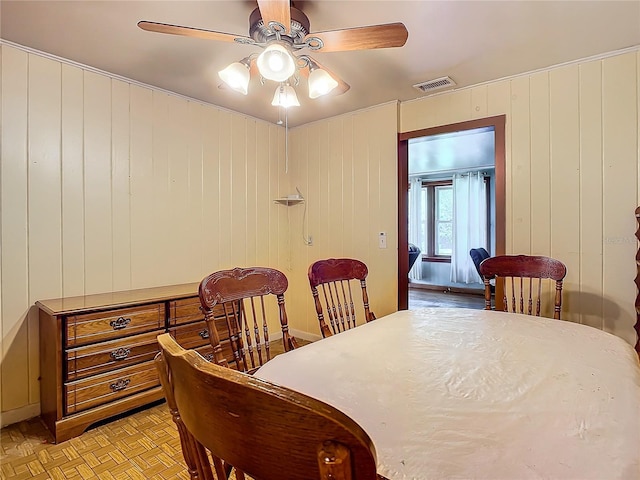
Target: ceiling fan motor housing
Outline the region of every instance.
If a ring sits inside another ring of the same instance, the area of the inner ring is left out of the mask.
[[[304,43],[304,38],[309,34],[310,28],[310,23],[308,17],[301,11],[294,7],[290,7],[290,11],[291,19],[290,32],[286,34],[281,34],[279,39],[291,44],[299,44]],[[270,30],[268,26],[265,26],[259,8],[254,9],[249,18],[249,36],[258,43],[265,43],[277,39],[277,35]]]

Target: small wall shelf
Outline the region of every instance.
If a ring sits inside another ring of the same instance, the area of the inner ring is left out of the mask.
[[[304,198],[288,198],[284,197],[286,198],[278,198],[274,200],[274,202],[280,204],[288,206],[291,205],[295,205],[299,203],[304,202]]]

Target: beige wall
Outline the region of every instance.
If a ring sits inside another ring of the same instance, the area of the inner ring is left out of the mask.
[[[367,287],[372,309],[378,317],[397,310],[397,141],[398,105],[395,102],[295,128],[290,133],[289,169],[291,193],[298,187],[305,198],[306,207],[302,204],[287,207],[291,225],[289,244],[291,249],[290,285],[287,298],[287,306],[292,326],[319,336],[320,332],[307,278],[307,267],[317,259],[335,257],[350,257],[362,260],[369,268]],[[380,249],[378,245],[379,232],[386,232],[388,248]],[[303,235],[312,237],[313,245],[305,245]],[[356,314],[359,321],[363,322],[363,313]]]
[[[32,306],[36,300],[196,281],[215,269],[241,265],[286,265],[287,211],[271,201],[289,190],[284,168],[284,129],[268,123],[116,79],[4,45],[1,49],[2,139],[0,171],[1,207],[1,240],[0,301],[2,344],[0,371],[2,424],[39,414],[38,317]]]
[[[640,160],[638,147],[639,129],[640,53],[636,51],[599,60],[574,64],[401,104],[401,131],[405,132],[482,117],[506,114],[506,244],[507,252],[549,255],[562,260],[568,267],[563,308],[567,319],[604,329],[635,344],[635,283],[636,270],[635,255],[637,250],[635,209],[639,202],[638,175]]]
[[[306,277],[308,265],[317,258],[354,256],[370,265],[369,287],[372,306],[378,316],[395,311],[397,293],[397,190],[396,183],[398,106],[395,102],[292,129],[289,133],[289,172],[285,173],[284,131],[281,127],[1,45],[2,138],[0,171],[1,211],[0,325],[2,329],[1,399],[4,424],[39,414],[37,317],[30,306],[38,299],[197,281],[212,270],[239,265],[269,265],[282,269],[290,280],[287,303],[291,329],[310,337],[319,334]],[[640,62],[638,52],[577,64],[400,104],[400,125],[403,132],[493,115],[507,114],[507,252],[548,254],[564,260],[568,267],[566,304],[569,319],[609,330],[632,342],[634,321],[636,229],[634,210],[638,202],[638,124]],[[295,191],[296,185],[307,199],[304,204],[286,207],[271,200]],[[387,249],[378,249],[378,232],[387,232]],[[304,245],[303,233],[313,237],[313,246]]]

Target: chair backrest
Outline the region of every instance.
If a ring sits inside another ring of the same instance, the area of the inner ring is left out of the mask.
[[[408,270],[410,271],[418,258],[419,257],[421,252],[420,248],[416,245],[411,243],[408,244],[409,256],[409,261]]]
[[[181,445],[190,451],[185,454],[201,480],[214,480],[207,452],[211,453],[217,479],[226,479],[230,465],[256,479],[265,480],[287,479],[292,480],[329,479],[376,480],[376,454],[372,441],[364,430],[352,419],[340,411],[322,402],[269,382],[208,362],[195,351],[182,349],[168,333],[158,336],[160,351],[156,361],[167,399],[171,398],[173,418],[186,441]]]
[[[482,280],[482,275],[480,271],[480,265],[483,260],[490,257],[490,255],[486,249],[482,247],[478,247],[480,248],[475,248],[471,249],[469,253],[471,258],[480,277]]]
[[[494,278],[504,278],[504,293],[503,297],[504,311],[508,311],[540,316],[542,291],[542,279],[549,279],[555,281],[554,313],[553,317],[560,320],[563,280],[566,274],[566,266],[561,262],[555,259],[543,256],[511,255],[490,257],[480,264],[481,275],[484,279],[485,289],[485,309],[491,310],[491,287],[489,281]]]
[[[173,388],[165,357],[161,351],[155,356],[155,365],[168,407],[178,431],[183,455],[188,472],[192,480],[211,478],[203,472],[208,469],[210,474],[211,469],[207,462],[206,466],[201,463],[202,458],[199,457],[197,447],[195,440],[181,420],[173,393]],[[163,339],[161,345],[174,343],[179,346],[172,338],[171,341]],[[229,475],[219,476],[222,480],[227,479]],[[176,348],[171,346],[172,352]]]
[[[370,311],[366,283],[368,272],[367,266],[359,260],[344,258],[339,259],[329,259],[316,261],[309,267],[308,276],[322,335],[326,337],[357,326],[356,312],[351,287],[352,280],[359,282],[362,294],[365,321],[368,322],[376,318],[374,313]],[[330,327],[326,324],[319,292],[321,291],[330,325]]]
[[[264,267],[252,267],[217,271],[204,278],[199,287],[199,297],[209,330],[209,339],[214,351],[214,360],[218,365],[234,367],[241,371],[251,373],[271,358],[268,330],[269,307],[278,312],[284,349],[288,351],[297,347],[296,341],[289,333],[284,297],[288,284],[286,276],[278,270]],[[220,333],[221,323],[228,331],[228,344],[222,345]],[[234,365],[229,365],[229,355],[224,354],[223,349],[232,353]],[[270,306],[267,297],[274,297]]]

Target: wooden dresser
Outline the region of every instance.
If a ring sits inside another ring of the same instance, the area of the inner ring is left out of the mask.
[[[156,336],[169,331],[184,348],[195,349],[210,361],[213,356],[207,327],[200,309],[200,303],[197,295],[198,283],[38,301],[40,330],[40,382],[41,416],[58,443],[78,435],[93,423],[163,398],[153,360],[158,350]],[[222,311],[220,330],[222,338],[227,329]],[[225,354],[230,354],[227,334],[222,340]]]

